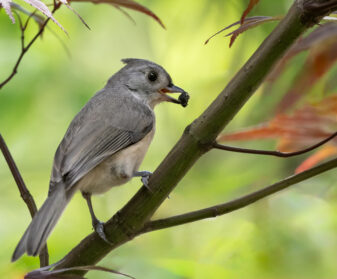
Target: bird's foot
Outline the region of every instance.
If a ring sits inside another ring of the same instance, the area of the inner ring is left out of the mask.
[[[141,177],[141,180],[144,186],[151,192],[152,192],[152,191],[149,186],[148,184],[149,180],[150,177],[152,173],[148,173],[150,174]]]
[[[149,191],[150,192],[152,193],[152,189],[150,188],[148,183],[149,181],[149,179],[152,174],[151,172],[147,171],[139,171],[134,174],[134,176],[140,176],[141,178],[141,180],[143,184]]]
[[[92,224],[95,231],[100,237],[103,240],[110,245],[112,245],[112,244],[107,238],[104,231],[104,224],[106,224],[102,222],[97,219],[92,223]]]

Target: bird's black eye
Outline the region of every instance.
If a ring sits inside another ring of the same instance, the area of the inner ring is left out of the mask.
[[[148,80],[152,82],[156,81],[158,77],[158,74],[156,72],[152,71],[148,74]]]

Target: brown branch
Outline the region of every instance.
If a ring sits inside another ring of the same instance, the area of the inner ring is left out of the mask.
[[[22,177],[6,144],[1,134],[0,135],[0,148],[7,163],[9,167],[17,185],[20,192],[22,198],[27,205],[32,218],[37,211],[37,208],[32,196],[31,195],[24,182]]]
[[[37,9],[35,9],[29,16],[26,21],[23,27],[23,28],[25,31],[32,17],[34,17],[37,11]]]
[[[26,204],[29,210],[31,217],[33,217],[37,211],[37,208],[34,200],[28,189],[25,184],[22,177],[6,144],[1,134],[0,135],[0,148],[7,163],[20,192],[20,194],[23,200]],[[41,267],[46,266],[49,264],[49,257],[48,253],[47,244],[42,250],[39,255],[40,259],[40,265]]]
[[[337,3],[333,0],[328,0],[317,2],[317,0],[307,0],[307,3],[304,5],[303,6],[306,11],[307,12],[311,13],[315,13],[315,10],[320,9],[326,14],[329,14],[333,12],[337,9]]]
[[[312,146],[302,150],[294,152],[288,152],[272,151],[262,150],[250,149],[235,147],[223,145],[220,144],[215,142],[212,146],[213,148],[223,150],[234,152],[252,154],[273,156],[287,158],[285,157],[290,157],[300,155],[311,151],[323,145],[332,139],[337,136],[337,132],[336,132],[332,134],[332,135],[325,139],[319,142]]]
[[[255,192],[246,195],[231,201],[207,208],[183,214],[162,219],[151,221],[145,224],[143,228],[137,234],[141,234],[153,231],[167,228],[201,220],[208,218],[211,218],[226,214],[245,207],[264,198],[295,184],[337,167],[337,158],[336,158],[295,175],[293,175],[280,181]]]
[[[37,39],[43,32],[46,26],[50,19],[51,18],[47,18],[41,26],[39,30],[36,34],[26,46],[24,44],[24,36],[25,26],[22,25],[21,20],[19,20],[20,24],[21,34],[21,52],[17,60],[11,73],[5,80],[0,83],[0,90],[17,74],[18,68],[23,58],[26,53]],[[54,7],[52,11],[53,15],[56,11],[61,5],[61,3],[57,3]]]
[[[21,16],[14,10],[15,15],[17,16],[20,28],[21,34],[20,38],[21,46],[21,52],[24,48],[24,29],[25,29],[22,22]]]

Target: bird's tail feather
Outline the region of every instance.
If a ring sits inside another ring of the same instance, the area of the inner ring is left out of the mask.
[[[57,222],[68,203],[72,195],[67,195],[64,185],[59,185],[49,196],[44,203],[40,209],[35,215],[33,219],[23,235],[14,252],[12,257],[12,261],[15,261],[22,256],[26,251],[28,255],[36,256],[40,251],[45,244],[48,237],[55,226]]]

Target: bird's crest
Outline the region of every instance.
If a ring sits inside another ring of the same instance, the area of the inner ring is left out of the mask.
[[[156,64],[152,62],[144,59],[132,58],[126,58],[121,60],[125,65],[126,63],[126,65],[139,63],[146,64]]]

